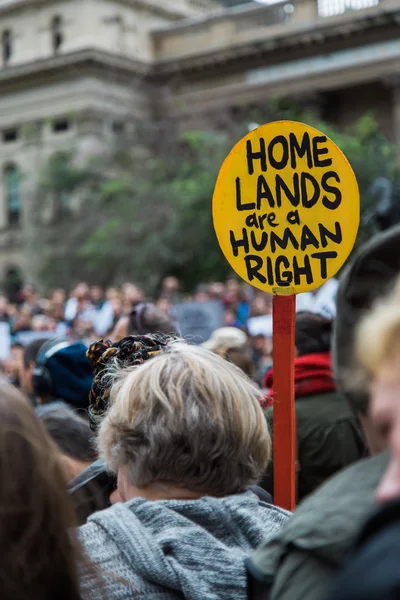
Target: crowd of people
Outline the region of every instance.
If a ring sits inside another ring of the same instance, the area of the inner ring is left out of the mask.
[[[200,286],[191,294],[183,292],[181,283],[175,276],[168,276],[162,281],[160,291],[156,298],[149,298],[142,288],[132,283],[125,283],[120,288],[112,287],[105,289],[98,285],[91,286],[81,282],[68,293],[65,289],[55,289],[46,297],[42,297],[32,284],[25,284],[12,299],[0,295],[0,322],[9,327],[9,346],[2,357],[1,366],[3,372],[14,382],[18,380],[23,350],[31,341],[55,337],[80,340],[88,346],[101,337],[122,337],[126,334],[129,318],[144,320],[138,329],[142,332],[159,331],[169,327],[173,332],[179,328],[173,308],[180,302],[219,302],[223,308],[223,325],[245,331],[249,318],[271,315],[272,309],[271,297],[267,294],[255,293],[250,286],[244,286],[235,278]],[[271,344],[269,335],[257,334],[252,341],[254,368],[264,370],[271,362]]]
[[[80,283],[68,298],[64,290],[56,290],[44,301],[31,285],[23,287],[19,298],[0,300],[2,322],[10,329],[12,357],[3,363],[0,400],[0,537],[4,550],[0,578],[1,599],[8,600],[119,600],[160,598],[202,600],[329,600],[396,599],[400,580],[397,563],[400,492],[400,421],[398,352],[400,344],[400,226],[367,241],[337,281],[328,282],[329,293],[299,298],[295,335],[295,401],[297,436],[297,507],[293,514],[274,504],[273,458],[274,408],[274,368],[270,335],[252,333],[249,321],[271,315],[271,298],[242,286],[235,278],[201,287],[186,298],[176,277],[165,278],[159,298],[152,301],[134,284],[107,290]],[[193,302],[219,301],[224,306],[225,322],[199,345],[183,340],[173,307],[180,301]],[[23,330],[42,334],[33,338],[17,338]]]

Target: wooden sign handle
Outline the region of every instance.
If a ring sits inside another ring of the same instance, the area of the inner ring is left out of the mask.
[[[294,510],[296,502],[296,428],[295,405],[294,370],[295,340],[295,326],[296,298],[294,294],[290,296],[274,296],[273,301],[273,363],[274,379],[273,383],[274,399],[274,426],[274,504],[289,510]]]

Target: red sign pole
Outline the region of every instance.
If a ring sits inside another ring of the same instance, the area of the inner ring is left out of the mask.
[[[294,294],[290,296],[274,296],[273,301],[273,360],[274,380],[273,384],[274,392],[274,424],[273,428],[274,448],[274,504],[289,510],[294,510],[296,502],[296,429],[294,387],[295,321],[296,298]]]

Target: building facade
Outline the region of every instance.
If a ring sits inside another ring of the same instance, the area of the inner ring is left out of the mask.
[[[396,142],[400,142],[400,42],[398,38],[400,22],[400,3],[396,0],[285,0],[269,5],[251,2],[229,8],[208,0],[0,0],[0,281],[19,269],[28,276],[29,263],[25,242],[31,221],[30,210],[38,176],[45,161],[74,147],[83,155],[90,155],[120,132],[129,122],[164,115],[194,123],[215,111],[234,111],[244,106],[261,104],[276,96],[292,96],[325,118],[341,126],[348,125],[367,110],[373,110],[384,132]]]

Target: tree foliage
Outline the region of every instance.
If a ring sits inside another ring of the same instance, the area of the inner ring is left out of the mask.
[[[323,131],[341,147],[355,170],[360,187],[363,211],[366,216],[361,233],[365,237],[377,228],[371,210],[376,201],[371,186],[375,178],[385,176],[392,182],[397,178],[395,149],[381,134],[373,118],[367,114],[349,131],[342,133],[329,124],[316,121],[312,115],[299,114],[296,108],[271,103],[265,111],[244,112],[233,121],[225,121],[215,128],[207,127],[202,131],[180,130],[172,124],[143,124],[137,127],[134,136],[121,137],[111,150],[83,163],[74,153],[65,154],[62,160],[52,160],[45,166],[35,198],[33,239],[40,239],[40,253],[36,255],[40,268],[39,277],[46,286],[69,285],[80,279],[106,284],[132,278],[153,291],[164,274],[173,273],[181,277],[189,289],[199,282],[219,279],[227,274],[229,268],[219,249],[212,224],[211,199],[217,175],[222,162],[234,144],[248,131],[250,122],[265,122],[279,118],[292,118],[306,122]],[[69,212],[54,211],[50,221],[45,222],[42,216],[50,197],[57,206],[61,198],[77,199]]]

